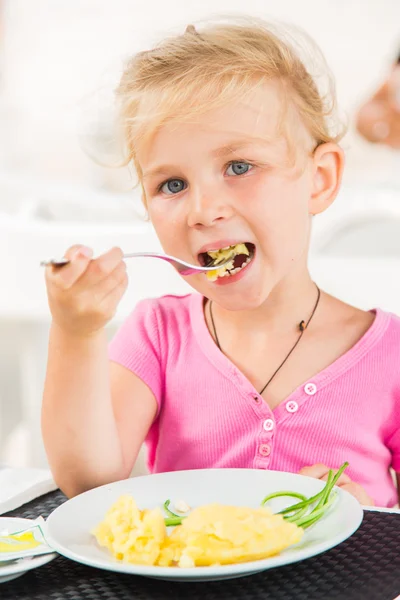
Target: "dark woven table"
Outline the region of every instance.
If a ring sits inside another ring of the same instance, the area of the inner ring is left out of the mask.
[[[249,577],[219,582],[189,583],[166,582],[110,572],[84,566],[60,556],[48,564],[27,573],[13,581],[0,585],[0,600],[28,599],[33,600],[150,600],[178,600],[182,599],[199,600],[332,600],[336,599],[351,600],[393,600],[400,592],[400,514],[366,512],[361,527],[351,538],[330,551],[305,561],[270,570]],[[45,517],[66,499],[59,491],[41,497],[6,515],[33,518],[41,515]]]

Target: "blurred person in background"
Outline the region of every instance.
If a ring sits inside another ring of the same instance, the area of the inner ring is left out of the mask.
[[[376,91],[361,107],[358,112],[356,124],[358,132],[366,139],[370,142],[384,144],[392,148],[400,149],[400,51],[396,60],[384,82]]]

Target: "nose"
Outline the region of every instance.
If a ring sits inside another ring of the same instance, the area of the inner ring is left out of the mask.
[[[222,194],[216,191],[210,192],[192,189],[188,199],[189,205],[187,219],[189,227],[196,228],[209,227],[228,219],[232,216],[233,210],[227,198]]]

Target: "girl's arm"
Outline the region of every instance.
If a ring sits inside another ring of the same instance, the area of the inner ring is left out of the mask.
[[[43,436],[51,470],[59,487],[70,497],[97,486],[129,477],[144,439],[156,414],[157,406],[154,396],[142,380],[123,367],[108,361],[106,336],[103,330],[88,338],[77,338],[64,333],[53,324],[50,335],[48,366],[43,399],[42,420]]]
[[[127,286],[126,268],[119,249],[114,249],[96,259],[92,259],[89,249],[74,246],[66,254],[71,263],[59,269],[46,268],[46,281],[49,303],[53,319],[50,333],[48,361],[42,408],[42,428],[45,447],[55,480],[69,497],[90,488],[129,476],[141,444],[156,413],[156,401],[149,389],[140,379],[122,367],[109,362],[105,326],[112,317]]]
[[[398,504],[400,508],[400,474],[398,471],[396,474],[397,483],[398,495]]]
[[[156,416],[158,408],[157,401],[148,386],[137,376],[129,370],[119,364],[111,362],[110,369],[113,411],[120,442],[123,465],[123,478],[129,476],[134,466],[141,447]]]

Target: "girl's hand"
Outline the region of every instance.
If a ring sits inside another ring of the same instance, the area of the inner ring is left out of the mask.
[[[70,334],[82,337],[89,336],[102,329],[112,318],[127,287],[128,280],[122,251],[118,248],[114,248],[96,259],[92,259],[92,249],[78,245],[69,248],[65,255],[71,261],[66,266],[58,267],[46,267],[46,282],[49,305],[54,322],[62,329]]]
[[[337,486],[347,491],[351,494],[363,505],[374,506],[374,501],[366,492],[361,485],[352,481],[344,472],[336,483]],[[319,479],[325,481],[327,480],[330,468],[323,464],[315,464],[315,465],[303,467],[299,472],[299,474]]]

